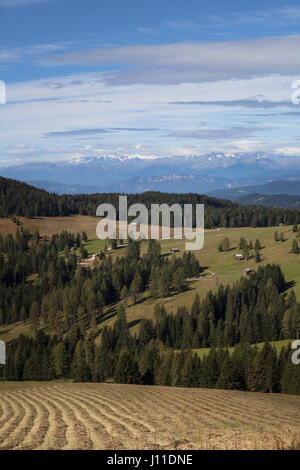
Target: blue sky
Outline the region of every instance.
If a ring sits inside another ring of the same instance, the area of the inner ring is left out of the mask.
[[[0,0],[0,79],[7,83],[7,105],[0,105],[0,165],[5,166],[38,160],[79,159],[90,156],[113,155],[148,158],[190,154],[201,155],[211,152],[238,153],[254,151],[300,155],[299,126],[300,106],[291,102],[293,80],[300,80],[300,1],[276,0],[247,1],[221,0],[124,1],[74,0]]]

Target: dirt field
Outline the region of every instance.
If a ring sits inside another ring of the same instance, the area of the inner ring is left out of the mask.
[[[0,383],[0,449],[175,449],[265,449],[300,448],[300,397],[216,390],[104,384],[55,383]]]

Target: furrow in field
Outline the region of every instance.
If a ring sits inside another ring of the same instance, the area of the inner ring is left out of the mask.
[[[144,399],[144,395],[141,397],[142,390],[140,386],[140,393],[137,393],[137,390],[135,386],[122,385],[122,394],[118,393],[119,388],[110,389],[110,394],[108,387],[103,384],[101,391],[101,396],[105,397],[109,394],[110,403],[118,409],[121,402],[122,404],[122,410],[126,410],[127,407],[132,410],[130,416],[135,416],[135,420],[141,421],[149,430],[146,437],[148,441],[151,436],[152,445],[161,444],[162,446],[165,441],[163,437],[164,433],[168,435],[170,430],[170,422],[173,423],[172,418],[170,418],[170,411],[168,408],[164,414],[163,412],[161,403],[158,412],[151,401],[148,406]],[[158,434],[160,438],[160,442],[158,442]]]
[[[210,418],[210,413],[201,413],[208,409],[202,406],[200,409],[193,406],[188,408],[186,400],[178,399],[178,394],[171,395],[169,387],[165,392],[164,387],[160,387],[158,391],[155,393],[155,397],[150,391],[149,394],[149,403],[156,401],[159,410],[161,403],[168,404],[166,408],[168,410],[169,416],[172,416],[173,420],[177,420],[180,421],[181,427],[184,423],[188,428],[191,424],[190,421],[192,421],[199,431],[207,429],[218,426],[222,428],[222,424],[215,423],[215,420]]]
[[[158,425],[161,440],[163,440],[163,435],[164,431],[169,431],[169,427],[166,426],[166,422],[168,418],[167,414],[164,416],[160,411],[160,422],[154,429],[153,425],[150,427],[154,430],[149,432],[149,425],[147,421],[146,415],[144,415],[140,409],[137,413],[141,418],[137,420],[143,419],[144,421],[143,427],[139,426],[136,430],[137,424],[138,424],[134,418],[134,424],[135,434],[142,437],[148,441],[150,437],[154,439],[157,431]],[[114,416],[121,416],[123,422],[127,422],[129,427],[128,419],[126,413],[118,411],[118,404],[121,400],[124,401],[123,397],[113,403],[109,400],[108,402],[102,393],[93,398],[93,399],[99,402],[100,406],[104,407],[110,415],[112,412]],[[154,415],[153,403],[152,402],[152,411]],[[154,421],[152,418],[152,420],[148,420],[153,423]],[[135,400],[134,399],[131,395],[131,400]],[[126,393],[124,389],[124,395]],[[147,427],[145,428],[146,423]]]
[[[76,399],[76,392],[72,390],[70,394],[66,391],[67,387],[59,386],[52,390],[52,395],[68,401],[68,405],[78,413],[80,414],[80,418],[86,427],[94,449],[106,449],[110,447],[112,439],[111,436],[111,428],[109,424],[108,424],[98,417],[99,413],[97,409],[90,405],[87,409],[91,409],[91,414],[87,411],[85,403],[80,399]]]
[[[103,392],[101,390],[101,396],[113,406],[120,410],[122,414],[129,415],[132,419],[141,424],[146,428],[147,428],[148,432],[154,433],[157,431],[158,427],[162,427],[161,419],[162,415],[160,412],[159,416],[160,422],[155,418],[155,411],[146,404],[143,394],[137,395],[138,394],[130,395],[125,394],[121,397]]]
[[[53,392],[53,388],[49,386],[49,389],[40,389],[40,397],[46,399],[53,404],[60,410],[63,420],[66,425],[66,443],[63,449],[72,449],[77,450],[84,449],[91,449],[91,442],[88,436],[87,430],[81,421],[77,417],[73,410],[68,404],[68,400],[61,400],[55,396]]]
[[[16,428],[11,432],[9,437],[10,445],[13,445],[14,449],[22,449],[22,443],[31,432],[35,422],[37,419],[37,410],[34,404],[29,400],[25,398],[24,394],[17,391],[11,394],[17,402],[19,402],[21,406],[23,406],[25,410],[25,414],[24,418],[17,428]]]
[[[63,419],[61,410],[51,401],[47,398],[41,395],[40,389],[29,392],[32,396],[41,406],[46,408],[48,415],[48,428],[43,440],[37,448],[41,450],[48,449],[58,450],[63,448],[67,445],[66,435],[67,425]],[[51,394],[51,386],[50,389]]]
[[[89,415],[85,408],[91,409],[90,401],[93,401],[94,408],[107,420],[109,420],[113,425],[111,431],[114,433],[116,426],[119,432],[120,429],[120,434],[124,434],[124,438],[128,439],[129,437],[132,441],[132,435],[135,439],[138,435],[138,431],[128,422],[128,418],[122,419],[115,413],[105,404],[96,400],[92,400],[88,396],[88,401],[83,399],[82,397],[76,397],[76,392],[73,391],[68,393],[64,389],[63,395],[67,397],[69,403],[73,402],[75,407],[79,408],[80,412]]]
[[[34,397],[32,392],[23,391],[22,395],[22,399],[27,400],[32,403],[36,410],[36,418],[30,431],[24,439],[21,446],[15,447],[25,450],[31,450],[35,449],[43,443],[46,435],[49,428],[49,412],[47,408],[44,404],[40,402]]]
[[[177,394],[171,390],[169,395],[176,405],[178,407],[180,402],[185,409],[186,422],[194,416],[200,420],[206,419],[210,423],[210,427],[219,428],[235,427],[240,428],[242,424],[241,420],[236,418],[235,416],[229,413],[222,407],[217,405],[212,401],[210,404],[206,397],[196,403],[196,400],[188,398],[188,394],[184,392],[176,390]],[[166,392],[162,392],[162,395],[166,400],[165,395]],[[245,420],[243,424],[247,425],[247,420]]]
[[[285,413],[279,412],[268,402],[268,403],[256,399],[255,404],[251,404],[251,397],[249,394],[247,402],[243,402],[240,396],[233,397],[233,395],[224,391],[220,393],[210,393],[204,394],[202,389],[201,392],[201,399],[195,391],[194,396],[196,396],[196,403],[200,400],[204,400],[216,407],[221,406],[232,414],[240,417],[242,421],[249,423],[250,420],[259,425],[271,427],[278,425],[272,423],[272,418],[280,419],[281,423],[289,425],[294,424],[299,426],[299,420],[294,416],[287,417]]]
[[[136,407],[133,412],[133,407],[129,405],[125,405],[120,402],[113,399],[111,395],[104,394],[102,391],[96,395],[91,392],[85,391],[86,392],[76,391],[77,394],[83,397],[85,397],[92,401],[93,400],[98,399],[109,405],[114,413],[123,418],[130,421],[136,428],[142,432],[146,432],[147,433],[156,431],[153,427],[144,422],[144,416],[139,417],[138,410]]]
[[[4,424],[9,422],[14,416],[14,411],[11,405],[6,399],[4,394],[2,394],[0,395],[2,410],[3,408],[3,413],[0,419],[0,429],[1,431],[2,427]],[[0,437],[1,439],[1,434]]]
[[[211,396],[209,394],[201,396],[201,398],[195,394],[194,399],[192,396],[191,399],[195,406],[199,406],[199,410],[204,409],[206,413],[210,413],[213,418],[214,416],[216,420],[221,420],[225,423],[226,421],[230,423],[231,427],[235,427],[260,428],[266,425],[266,419],[267,419],[255,412],[255,415],[251,414],[249,409],[244,411],[237,405],[235,403],[231,405],[227,403],[225,399],[220,402],[217,397]],[[190,400],[186,400],[187,403],[190,403]]]
[[[136,402],[145,421],[149,421],[152,425],[155,424],[156,431],[153,437],[152,444],[160,446],[164,448],[169,447],[179,440],[186,442],[190,442],[192,435],[198,434],[208,427],[203,427],[203,418],[200,423],[199,420],[195,420],[192,415],[189,421],[186,417],[186,408],[180,409],[174,406],[174,402],[171,400],[166,403],[160,398],[160,388],[156,387],[142,387],[122,385],[122,395],[115,393],[114,399],[124,402],[126,394],[132,402]],[[120,389],[115,386],[116,393]],[[152,413],[149,418],[149,411]]]
[[[13,442],[10,441],[10,437],[14,431],[18,426],[22,425],[25,415],[25,409],[11,394],[5,398],[12,408],[14,413],[11,419],[2,425],[1,429],[0,438],[0,449],[11,449],[14,447]]]

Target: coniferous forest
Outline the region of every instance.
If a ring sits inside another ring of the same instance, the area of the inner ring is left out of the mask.
[[[293,292],[285,296],[286,283],[279,265],[260,266],[248,279],[243,278],[230,287],[220,285],[216,293],[209,292],[203,300],[196,296],[190,311],[183,305],[172,315],[167,313],[162,305],[158,304],[153,312],[155,320],[141,320],[138,334],[131,335],[123,302],[119,305],[117,319],[113,326],[100,328],[101,336],[100,345],[95,341],[99,332],[95,327],[102,323],[104,307],[131,296],[136,300],[147,288],[153,297],[158,298],[185,290],[187,278],[198,276],[202,269],[192,252],[171,258],[161,255],[159,242],[151,240],[146,252],[141,255],[139,242],[129,241],[125,255],[114,260],[103,253],[100,265],[92,268],[78,267],[76,255],[70,251],[70,246],[80,248],[86,237],[85,233],[75,235],[65,232],[42,240],[38,233],[31,235],[21,227],[14,239],[11,235],[0,238],[0,289],[0,321],[2,325],[31,319],[33,338],[22,335],[8,345],[8,363],[0,369],[2,378],[8,380],[31,380],[72,379],[76,381],[101,381],[114,378],[115,382],[233,389],[270,392],[300,393],[299,369],[290,360],[291,348],[282,349],[279,355],[270,345],[270,341],[295,338],[299,335],[300,307]],[[191,349],[210,348],[206,355],[201,358]],[[265,342],[262,350],[250,345]]]
[[[85,232],[76,234],[65,232],[42,238],[38,232],[30,234],[15,216],[61,216],[73,214],[95,214],[97,205],[104,202],[118,203],[118,194],[66,196],[58,196],[2,177],[0,183],[0,216],[12,216],[18,227],[15,238],[11,235],[0,236],[0,326],[30,320],[32,337],[21,335],[8,345],[8,363],[0,369],[2,380],[36,380],[69,379],[82,382],[112,380],[121,383],[128,383],[219,388],[271,392],[300,393],[300,370],[291,361],[291,348],[283,348],[279,354],[270,344],[271,341],[298,338],[300,333],[300,306],[293,291],[286,295],[287,285],[280,267],[276,265],[259,266],[255,272],[230,286],[220,285],[215,293],[210,292],[202,299],[196,296],[190,309],[183,305],[169,315],[162,304],[156,304],[152,320],[141,319],[138,332],[133,335],[127,322],[125,306],[129,296],[136,304],[143,291],[157,299],[183,292],[188,289],[187,279],[199,276],[203,269],[192,252],[187,252],[180,256],[166,256],[161,254],[160,243],[150,240],[145,252],[141,253],[141,242],[129,240],[125,254],[113,259],[103,250],[96,266],[84,267],[79,264],[76,250],[84,257],[88,256],[83,244],[88,240]],[[300,214],[296,211],[258,207],[242,207],[229,202],[192,194],[180,195],[147,193],[129,197],[129,204],[140,201],[150,208],[150,203],[205,203],[206,226],[268,226],[286,222],[295,226],[300,220]],[[107,307],[120,302],[116,322],[111,326],[102,327]],[[221,251],[229,249],[229,240],[222,240]],[[193,350],[209,348],[201,357]],[[256,343],[265,343],[262,348],[255,347]]]
[[[128,205],[142,202],[149,210],[152,204],[161,204],[165,203],[171,205],[175,203],[184,204],[205,204],[205,228],[220,227],[265,227],[278,225],[282,223],[292,225],[300,223],[300,212],[293,209],[288,210],[279,207],[247,206],[239,205],[230,201],[218,199],[204,195],[192,194],[177,194],[154,192],[147,192],[140,194],[128,195]],[[118,216],[119,197],[117,193],[70,195],[59,196],[20,182],[0,177],[0,217],[20,216],[29,217],[43,216],[47,217],[62,216],[68,216],[77,214],[95,216],[97,208],[101,203],[111,203],[115,208]]]

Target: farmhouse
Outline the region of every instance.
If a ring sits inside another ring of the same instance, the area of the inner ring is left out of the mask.
[[[236,260],[243,260],[244,258],[245,257],[241,254],[235,254],[234,256]]]
[[[248,268],[244,270],[243,277],[249,277],[252,273],[253,271],[250,269]]]

